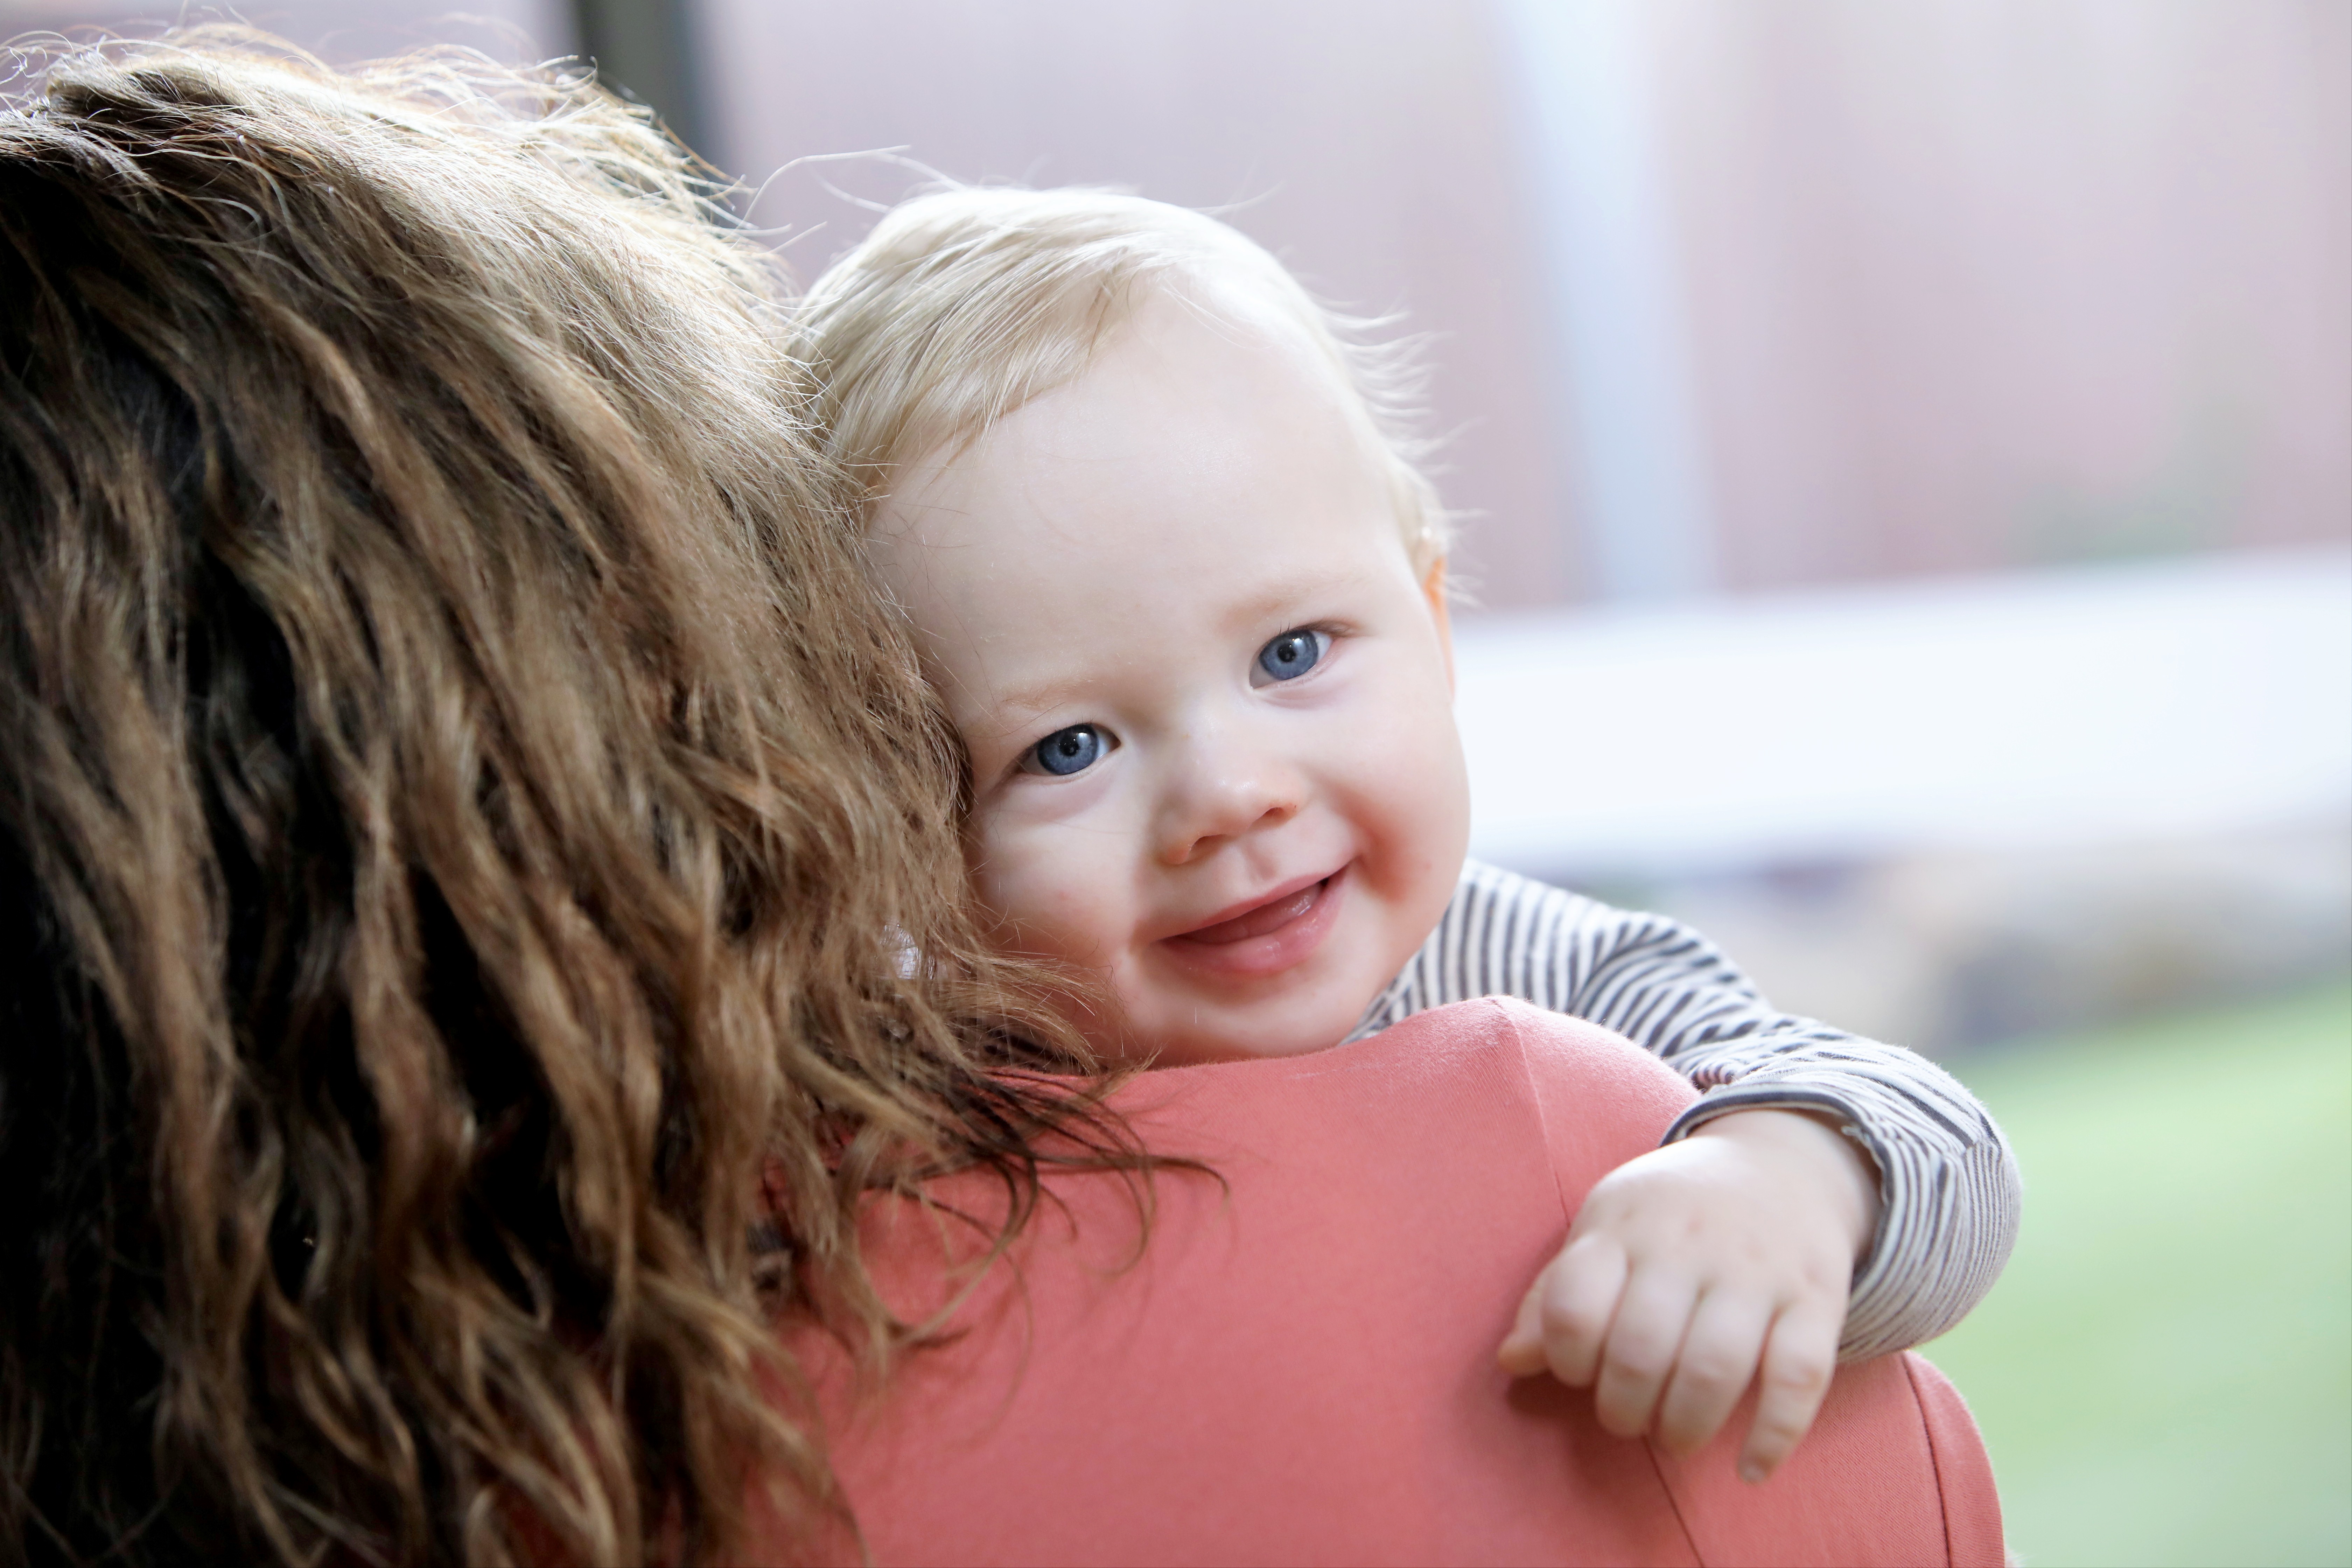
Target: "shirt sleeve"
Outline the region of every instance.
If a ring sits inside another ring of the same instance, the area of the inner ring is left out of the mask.
[[[1669,917],[1624,910],[1474,864],[1443,926],[1386,1000],[1398,1012],[1486,994],[1507,994],[1611,1028],[1654,1052],[1704,1092],[1665,1134],[1669,1143],[1731,1110],[1788,1108],[1828,1114],[1869,1152],[1881,1176],[1878,1230],[1857,1268],[1839,1355],[1854,1361],[1916,1345],[1951,1328],[1990,1289],[2011,1249],[2020,1218],[2020,1184],[2012,1153],[1990,1114],[1955,1078],[1915,1053],[1773,1010],[1742,973],[1704,936]]]

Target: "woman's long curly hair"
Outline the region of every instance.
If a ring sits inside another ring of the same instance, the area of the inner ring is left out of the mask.
[[[255,43],[197,36],[67,50],[0,119],[0,1549],[18,1558],[708,1561],[738,1547],[761,1476],[806,1529],[837,1509],[774,1317],[797,1309],[866,1343],[893,1332],[854,1245],[858,1194],[957,1162],[993,1165],[1019,1199],[1054,1148],[1123,1155],[1083,1076],[1092,1064],[1038,1004],[1034,977],[988,956],[962,917],[952,752],[901,637],[859,573],[838,487],[810,455],[803,372],[781,350],[779,289],[677,147],[583,76],[420,58],[342,77]]]

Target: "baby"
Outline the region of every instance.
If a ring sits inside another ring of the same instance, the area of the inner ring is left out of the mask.
[[[1097,976],[1109,1005],[1076,1004],[1080,1025],[1108,1057],[1171,1064],[1322,1051],[1443,1003],[1502,993],[1595,1021],[1643,1044],[1706,1091],[1654,1150],[1596,1185],[1558,1257],[1533,1284],[1498,1354],[1507,1368],[1591,1386],[1602,1425],[1689,1452],[1719,1429],[1751,1383],[1761,1383],[1741,1473],[1764,1478],[1808,1429],[1834,1363],[1916,1343],[1949,1327],[1990,1287],[2015,1234],[2016,1173],[1990,1117],[1955,1080],[1912,1054],[1774,1013],[1704,939],[1664,918],[1629,913],[1466,861],[1468,792],[1452,714],[1444,515],[1401,430],[1398,363],[1356,342],[1266,253],[1211,218],[1136,198],[1095,193],[959,190],[904,204],[813,287],[803,349],[826,380],[821,410],[834,452],[865,485],[873,563],[914,621],[926,662],[969,752],[971,869],[1002,944]]]

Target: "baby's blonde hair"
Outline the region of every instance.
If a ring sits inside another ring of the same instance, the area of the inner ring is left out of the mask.
[[[802,308],[802,354],[820,371],[819,424],[830,452],[863,487],[868,501],[887,491],[896,468],[943,448],[967,446],[999,419],[1084,374],[1098,348],[1152,289],[1189,284],[1238,288],[1295,326],[1340,375],[1381,468],[1414,569],[1425,574],[1448,552],[1450,521],[1422,464],[1431,444],[1413,434],[1423,378],[1408,341],[1373,342],[1367,331],[1381,324],[1343,316],[1318,301],[1270,254],[1230,226],[1192,210],[1105,190],[960,187],[916,197],[888,211],[869,235],[815,281]]]

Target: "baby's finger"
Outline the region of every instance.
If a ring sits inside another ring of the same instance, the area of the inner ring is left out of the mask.
[[[1765,1344],[1758,1412],[1743,1449],[1739,1469],[1743,1479],[1760,1482],[1777,1469],[1810,1428],[1834,1373],[1837,1340],[1843,1325],[1843,1302],[1829,1309],[1801,1303],[1781,1312]]]
[[[1537,1285],[1543,1357],[1556,1378],[1571,1387],[1590,1386],[1598,1373],[1604,1347],[1619,1310],[1628,1274],[1628,1261],[1622,1247],[1611,1237],[1596,1237],[1575,1239],[1540,1275]]]
[[[1719,1431],[1753,1378],[1772,1320],[1769,1300],[1717,1289],[1699,1299],[1658,1412],[1658,1440],[1671,1451],[1685,1457],[1700,1448]]]
[[[1664,1384],[1685,1338],[1696,1301],[1696,1287],[1685,1277],[1652,1268],[1634,1272],[1625,1288],[1609,1332],[1595,1388],[1595,1412],[1603,1428],[1620,1436],[1636,1436],[1648,1428]]]
[[[1502,1369],[1517,1378],[1545,1370],[1547,1364],[1542,1328],[1542,1298],[1549,1268],[1539,1274],[1522,1298],[1514,1324],[1497,1350],[1497,1361]]]

